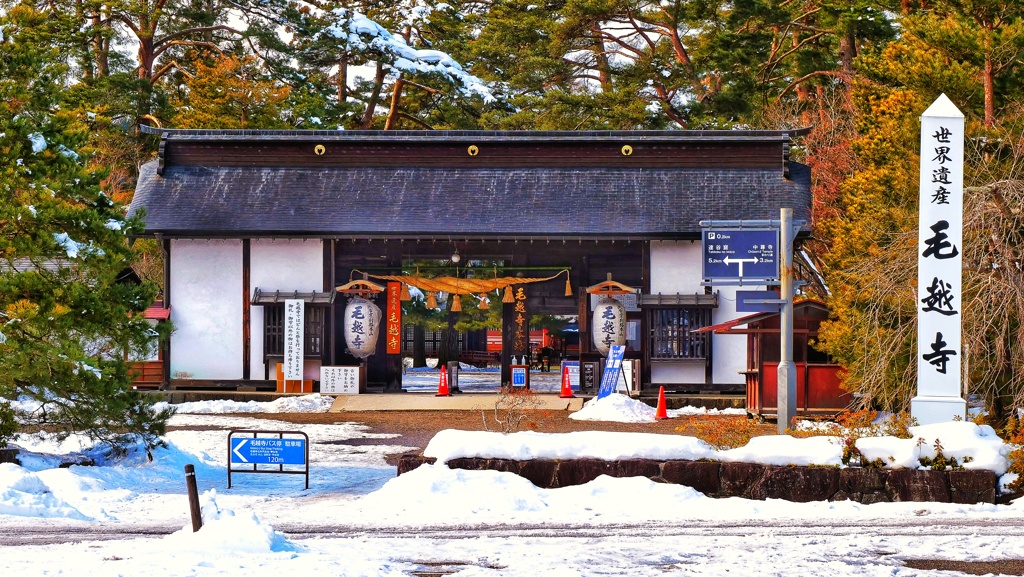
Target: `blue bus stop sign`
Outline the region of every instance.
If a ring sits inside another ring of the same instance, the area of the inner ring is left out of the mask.
[[[232,437],[230,456],[233,463],[249,464],[304,465],[306,460],[306,438],[244,438]]]
[[[227,473],[229,490],[232,486],[232,473],[259,473],[300,474],[305,476],[305,488],[309,489],[309,440],[307,435],[300,431],[231,430],[228,435],[228,466]]]

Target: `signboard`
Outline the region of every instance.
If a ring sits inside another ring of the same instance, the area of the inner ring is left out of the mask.
[[[285,310],[283,376],[284,380],[303,380],[304,345],[304,301],[300,299],[285,299],[284,304]]]
[[[781,307],[781,302],[780,295],[774,291],[750,291],[736,290],[736,312],[779,312]],[[764,301],[775,301],[773,302],[762,302]]]
[[[568,376],[571,387],[576,390],[580,390],[580,361],[573,361],[563,360],[561,364],[562,369],[559,374],[563,374],[568,370]]]
[[[358,394],[360,387],[360,366],[322,366],[320,369],[320,392],[326,394]]]
[[[921,425],[966,417],[966,403],[961,397],[961,341],[964,135],[964,116],[945,95],[941,95],[922,115],[919,196],[918,286],[917,305],[918,310],[917,395],[911,402],[911,413]]]
[[[309,471],[308,462],[309,448],[308,437],[304,432],[295,431],[231,430],[228,436],[228,489],[232,484],[232,473],[257,473],[304,474],[306,478],[306,489],[309,484]],[[293,468],[285,469],[285,465]]]
[[[401,282],[387,282],[387,289],[386,312],[386,326],[385,330],[386,346],[386,354],[401,354],[401,318],[402,314],[401,303]]]
[[[257,464],[280,464],[305,465],[306,440],[301,438],[292,439],[276,438],[232,438],[230,455],[232,463]]]
[[[614,345],[610,348],[597,397],[599,399],[609,395],[615,391],[621,371],[625,345]]]
[[[511,367],[511,382],[513,387],[528,387],[528,367],[524,365],[522,366],[516,365]]]
[[[705,229],[702,234],[702,260],[703,278],[707,280],[722,279],[744,281],[753,283],[777,280],[779,276],[779,266],[778,251],[779,241],[778,230],[767,228],[762,229],[750,228]]]
[[[597,389],[598,379],[597,375],[598,369],[598,362],[581,362],[580,385],[580,390],[591,392]]]

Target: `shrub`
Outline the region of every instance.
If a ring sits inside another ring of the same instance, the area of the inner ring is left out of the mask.
[[[677,431],[693,435],[717,449],[721,450],[740,447],[746,445],[753,437],[768,434],[767,427],[745,417],[733,417],[708,417],[690,418],[685,426],[677,427]]]
[[[505,434],[518,431],[521,427],[528,414],[527,411],[537,408],[540,404],[540,400],[531,390],[524,388],[503,387],[499,398],[495,403],[493,411],[493,418],[497,426],[497,431]],[[481,411],[484,429],[489,431],[488,422],[486,412]]]
[[[1006,472],[1018,474],[1016,479],[1007,486],[1014,493],[1024,491],[1024,428],[1021,423],[1016,411],[1012,411],[1003,430],[1003,440],[1014,448],[1006,455],[1011,464]]]

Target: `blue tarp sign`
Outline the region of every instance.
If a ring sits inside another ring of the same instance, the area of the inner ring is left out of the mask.
[[[597,398],[600,399],[609,395],[615,391],[621,372],[625,345],[613,345],[610,349],[598,392]]]

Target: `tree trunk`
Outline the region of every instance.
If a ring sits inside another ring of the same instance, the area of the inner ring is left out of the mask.
[[[591,32],[594,38],[594,43],[592,49],[594,54],[602,91],[609,92],[613,90],[610,67],[608,60],[604,43],[602,39],[602,32],[598,23],[594,22],[591,26]]]
[[[447,327],[442,330],[441,339],[438,352],[438,367],[446,366],[449,361],[457,361],[459,357],[458,334],[454,327],[457,314],[449,311],[447,315]],[[449,299],[453,298],[450,294]]]
[[[425,332],[422,326],[414,325],[413,328],[413,368],[417,368],[426,367],[425,336]]]
[[[343,103],[347,102],[348,96],[347,82],[348,70],[348,54],[343,54],[338,62],[338,72],[336,81],[337,85],[337,95],[339,103]]]
[[[984,124],[986,128],[992,128],[994,125],[994,101],[995,97],[994,92],[994,66],[991,58],[991,54],[986,54],[985,59],[983,73],[984,101]]]
[[[370,128],[372,124],[373,116],[376,106],[378,102],[385,77],[385,72],[383,64],[378,61],[374,82],[374,86],[370,97],[367,102],[367,105],[360,123],[360,129],[366,130]]]
[[[851,78],[854,72],[853,65],[853,61],[857,54],[856,47],[856,40],[851,29],[840,39],[840,50],[841,70],[845,78]]]
[[[139,37],[138,60],[139,64],[138,77],[140,79],[148,81],[152,79],[155,56],[154,49],[154,40],[152,36]]]
[[[405,82],[401,76],[399,76],[394,85],[389,111],[386,120],[384,130],[391,130],[395,129],[398,117],[398,109],[403,89]]]

